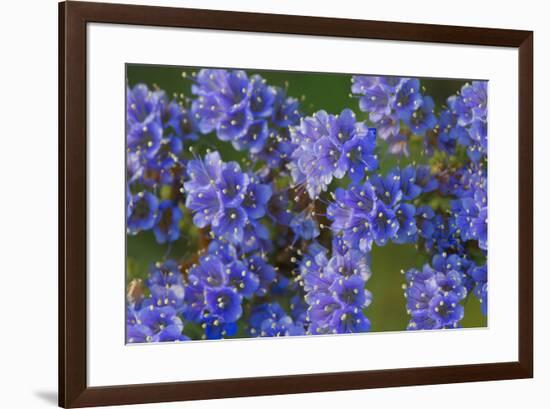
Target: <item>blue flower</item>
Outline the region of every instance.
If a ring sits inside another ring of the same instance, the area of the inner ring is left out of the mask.
[[[221,120],[225,117],[225,113],[220,108],[215,95],[211,94],[201,95],[191,103],[191,117],[201,133],[207,134],[217,129]]]
[[[416,213],[416,208],[412,204],[406,203],[401,203],[397,208],[395,212],[396,219],[399,227],[395,237],[393,238],[394,242],[399,243],[407,243],[414,242],[416,238],[417,228],[415,217]]]
[[[232,139],[232,144],[235,149],[239,151],[248,150],[252,154],[258,154],[263,150],[267,142],[269,131],[268,122],[263,119],[259,119],[250,123],[245,134],[244,134],[238,138]]]
[[[376,144],[376,129],[372,128],[369,128],[365,136],[361,138],[355,138],[345,143],[342,149],[342,154],[340,161],[339,167],[345,169],[349,169],[349,175],[352,182],[357,183],[361,182],[364,178],[367,172],[372,172],[378,168],[378,161],[374,151]]]
[[[254,156],[265,162],[265,164],[271,168],[278,169],[288,162],[292,154],[296,147],[292,142],[290,137],[288,128],[282,128],[275,130],[271,129],[268,136],[267,142],[261,152]]]
[[[487,245],[488,231],[487,227],[488,223],[488,212],[487,207],[483,207],[480,211],[477,217],[473,220],[472,229],[472,237],[478,240],[479,247],[483,250],[487,250]]]
[[[267,205],[272,195],[272,190],[271,185],[259,183],[259,178],[252,176],[249,178],[250,184],[249,184],[242,203],[242,207],[244,208],[251,219],[257,219],[263,217],[266,213]]]
[[[372,297],[369,291],[365,289],[365,281],[358,275],[352,275],[348,277],[341,277],[334,281],[330,288],[334,296],[344,304],[361,308],[368,306]]]
[[[160,146],[156,154],[146,163],[147,170],[158,174],[158,181],[163,184],[169,184],[173,182],[174,176],[175,166],[182,164],[181,154],[183,150],[183,145],[182,140],[174,136],[169,136],[171,137],[163,138],[160,142]]]
[[[223,263],[228,264],[236,260],[238,256],[237,253],[237,249],[232,244],[226,243],[218,240],[214,240],[209,243],[208,249],[208,253],[217,256]]]
[[[288,191],[284,190],[272,195],[270,200],[268,204],[268,214],[272,221],[279,224],[284,226],[288,226],[292,220],[293,216],[291,209],[291,203],[288,197]]]
[[[260,283],[259,271],[253,271],[248,264],[238,258],[238,254],[234,246],[215,240],[210,245],[208,250],[209,254],[202,256],[197,265],[193,265],[188,272],[189,283],[186,288],[184,305],[181,310],[184,317],[189,320],[200,323],[205,331],[204,337],[208,339],[218,339],[234,335],[238,327],[233,324],[241,317],[243,312],[242,305],[243,297],[250,298],[258,290]]]
[[[351,88],[352,94],[364,94],[368,90],[378,85],[379,83],[379,77],[375,76],[370,76],[354,75],[351,79],[352,84]]]
[[[176,262],[172,260],[168,260],[163,263],[156,263],[150,270],[149,276],[146,282],[148,288],[151,294],[153,304],[158,307],[165,306],[169,306],[178,309],[182,306],[185,296],[185,286],[183,282],[182,275]]]
[[[407,300],[407,312],[412,316],[408,326],[409,330],[452,328],[458,327],[464,315],[464,308],[460,303],[467,296],[467,290],[464,285],[464,279],[468,276],[462,271],[471,265],[469,261],[454,255],[449,256],[444,254],[435,256],[432,262],[432,267],[426,263],[421,271],[414,269],[409,270],[405,275],[407,283],[404,287]]]
[[[215,189],[210,187],[211,188],[201,188],[190,192],[187,196],[185,205],[190,210],[194,212],[193,218],[193,222],[198,228],[203,228],[211,224],[214,220],[218,220],[220,212],[222,211],[222,204],[219,192]]]
[[[127,143],[126,143],[128,151],[139,155],[146,159],[151,159],[158,151],[160,147],[163,134],[163,130],[161,124],[156,121],[151,121],[144,125],[137,125],[130,128],[127,134]]]
[[[315,335],[319,334],[361,332],[370,330],[370,323],[361,311],[371,303],[371,293],[365,289],[365,284],[371,274],[368,257],[364,253],[352,249],[341,253],[336,253],[327,261],[327,250],[318,244],[310,246],[299,265],[301,282],[306,293],[304,298],[309,305],[306,316],[310,324],[307,332]]]
[[[455,254],[448,256],[444,253],[442,255],[436,254],[432,260],[432,265],[436,272],[434,276],[438,285],[443,292],[453,292],[459,300],[463,300],[467,296],[468,290],[467,286],[469,279],[469,274],[472,264],[470,261]]]
[[[202,69],[197,75],[192,90],[194,94],[202,96],[213,96],[219,108],[222,112],[233,113],[238,111],[247,106],[252,89],[252,85],[249,80],[245,72],[240,70],[230,71],[219,69]]]
[[[190,179],[184,183],[185,190],[192,192],[198,189],[209,187],[219,183],[221,176],[223,162],[222,161],[219,153],[216,151],[207,154],[203,160],[199,158],[191,160],[187,163],[187,177]]]
[[[461,254],[464,250],[464,244],[461,238],[461,234],[460,230],[457,226],[454,219],[450,217],[445,218],[440,215],[436,215],[434,219],[436,228],[432,237],[432,246],[437,251],[442,251],[451,250]]]
[[[336,189],[335,194],[335,203],[330,204],[327,209],[327,218],[332,221],[332,229],[337,233],[343,233],[344,244],[356,246],[362,251],[366,251],[370,250],[373,240],[371,225],[375,216],[374,213],[376,203],[378,200],[374,191],[374,187],[368,182],[361,185],[352,185],[346,190],[340,189]]]
[[[468,126],[476,119],[481,119],[485,120],[487,113],[487,81],[475,81],[471,84],[467,84],[463,86],[459,95],[454,95],[448,98],[447,103],[454,115],[457,115],[457,121],[459,126]]]
[[[159,244],[176,241],[180,235],[179,223],[183,217],[183,214],[178,205],[169,200],[166,200],[159,203],[156,223],[153,229],[156,239]]]
[[[416,183],[416,168],[411,165],[404,167],[400,171],[400,187],[402,194],[403,200],[412,200],[419,196],[422,192],[422,188]]]
[[[205,333],[203,338],[211,340],[216,340],[221,339],[235,335],[238,329],[237,323],[233,322],[228,322],[230,323],[223,322],[221,318],[211,314],[208,314],[204,319],[202,325]]]
[[[416,166],[415,184],[421,187],[423,193],[428,193],[434,191],[438,186],[438,181],[431,174],[429,166]]]
[[[418,79],[412,78],[403,82],[396,95],[394,107],[397,114],[400,119],[407,121],[412,115],[423,103],[422,95],[420,92],[420,84]]]
[[[400,90],[405,79],[397,77],[356,76],[352,77],[352,85],[351,90],[353,94],[358,94],[359,98],[359,106],[361,111],[369,113],[369,119],[378,125],[382,122],[388,120],[392,115],[396,101],[396,93]],[[386,134],[383,138],[386,139]]]
[[[230,162],[223,165],[220,179],[216,186],[221,192],[221,198],[224,206],[237,206],[241,204],[245,196],[249,182],[249,177],[246,173],[242,172],[238,163],[234,162]]]
[[[447,100],[447,104],[451,111],[457,118],[457,122],[459,126],[466,126],[470,124],[473,119],[473,114],[470,107],[466,103],[464,99],[461,95],[452,95]]]
[[[142,157],[138,154],[134,152],[127,152],[126,157],[126,164],[127,182],[130,186],[137,181],[141,181],[144,171],[144,161]]]
[[[193,117],[197,123],[202,133],[209,133],[216,129],[218,138],[225,141],[230,141],[243,137],[247,132],[250,125],[254,118],[249,106],[253,85],[244,71],[237,70],[231,71],[216,69],[202,69],[195,78],[195,83],[192,87],[192,92],[198,96],[192,104]]]
[[[488,291],[487,276],[487,265],[477,266],[472,269],[471,276],[475,282],[475,286],[473,290],[474,295],[479,301],[481,305],[481,310],[484,315],[487,315],[488,304],[487,295]]]
[[[470,160],[474,162],[478,162],[487,155],[487,122],[482,120],[474,120],[474,121],[469,128],[467,133],[469,140],[465,138],[460,139],[460,141],[463,145],[467,146],[467,153]]]
[[[384,89],[388,92],[394,94],[398,92],[402,88],[403,84],[407,83],[408,79],[394,76],[383,76],[379,78],[379,82]]]
[[[332,250],[333,254],[341,255],[345,255],[352,248],[345,243],[347,242],[342,238],[337,235],[332,237]]]
[[[140,310],[137,315],[138,328],[130,328],[127,335],[129,343],[138,342],[161,342],[180,341],[188,338],[182,335],[183,323],[179,317],[177,317],[175,309],[169,306],[165,307],[155,307],[151,305]],[[139,337],[135,337],[140,333],[144,335],[144,340]],[[143,326],[149,327],[144,331]]]
[[[306,211],[302,211],[293,217],[290,223],[290,227],[294,233],[295,237],[295,240],[301,239],[306,240],[311,240],[319,236],[320,232],[319,227],[316,220],[312,216],[310,212]]]
[[[247,213],[239,206],[235,207],[225,207],[221,213],[214,219],[212,225],[214,233],[219,237],[224,238],[234,244],[237,244],[243,240],[244,234],[244,229],[248,221]]]
[[[217,134],[219,139],[223,141],[233,141],[243,137],[247,134],[249,128],[253,120],[253,116],[249,109],[246,107],[238,111],[225,115],[218,125]]]
[[[206,306],[205,293],[205,287],[201,280],[198,276],[195,275],[189,277],[189,282],[185,288],[185,300],[182,309],[182,315],[187,320],[198,323],[204,318],[204,311]],[[194,271],[193,270],[194,275],[198,272]]]
[[[133,205],[133,197],[131,192],[130,185],[129,183],[126,183],[125,195],[126,207],[125,211],[126,213],[126,220],[130,217]]]
[[[126,338],[128,343],[140,343],[153,342],[154,338],[153,339],[154,333],[152,329],[146,325],[140,324],[133,325],[127,325]]]
[[[254,75],[250,80],[252,87],[250,99],[250,109],[255,118],[268,118],[273,114],[274,106],[278,93],[275,88],[267,85],[265,79],[258,75]]]
[[[467,143],[468,136],[468,130],[462,126],[457,125],[457,115],[453,114],[450,109],[446,109],[439,113],[438,123],[434,129],[438,136],[438,145],[439,149],[449,154],[454,154],[457,142],[461,142],[463,144]]]
[[[472,234],[471,235],[470,229],[473,225],[473,220],[476,219],[479,213],[479,210],[473,198],[469,197],[463,198],[452,202],[451,207],[453,212],[456,217],[456,224],[461,233],[461,238],[465,241],[471,238]]]
[[[192,267],[189,271],[189,282],[194,285],[202,284],[206,288],[223,288],[227,285],[228,279],[224,263],[217,256],[211,255],[205,255],[200,258],[200,263]]]
[[[425,135],[426,131],[433,129],[437,124],[437,119],[434,113],[434,109],[435,105],[433,99],[430,97],[426,96],[421,99],[421,104],[408,116],[404,118],[404,122],[408,125],[413,133],[421,136]]]
[[[313,291],[316,292],[329,292],[329,288],[333,283],[336,276],[332,271],[327,271],[326,267],[328,263],[327,252],[329,251],[317,243],[313,243],[309,247],[307,252],[300,261],[298,265],[300,276],[304,286],[304,290],[308,293]]]
[[[380,84],[378,84],[370,88],[365,89],[363,95],[360,99],[359,106],[361,111],[365,112],[369,112],[369,119],[373,122],[377,122],[384,117],[390,115],[391,111],[392,111],[393,95],[389,94]]]
[[[337,311],[332,318],[331,327],[333,328],[332,332],[342,334],[368,332],[371,327],[370,321],[364,316],[361,310],[353,306],[347,306],[342,309]]]
[[[229,280],[229,284],[235,288],[236,288],[243,298],[251,298],[256,291],[258,290],[260,283],[258,276],[250,271],[246,265],[241,260],[237,260],[229,264],[228,268]]]
[[[197,123],[190,109],[186,108],[182,108],[180,119],[179,135],[183,140],[187,140],[194,141],[198,140],[200,131]]]
[[[296,185],[305,185],[309,195],[314,200],[321,192],[326,191],[333,178],[342,179],[349,170],[354,181],[362,180],[366,171],[371,171],[377,168],[378,163],[374,153],[376,133],[372,131],[362,122],[357,122],[354,113],[348,109],[344,109],[338,116],[330,115],[324,111],[319,111],[311,117],[303,118],[299,126],[290,128],[292,141],[297,147],[292,154],[290,168],[293,181]]]
[[[408,285],[405,286],[405,296],[407,300],[407,311],[411,316],[411,320],[408,325],[407,329],[434,329],[438,328],[437,324],[433,318],[428,314],[430,301],[439,291],[437,284],[433,275],[433,270],[426,265],[422,271],[414,269],[409,270],[406,274]]]
[[[463,192],[459,191],[457,193],[462,197],[451,202],[451,208],[454,217],[453,220],[462,240],[477,240],[479,247],[483,250],[487,250],[487,222],[488,216],[487,205],[486,178],[481,175],[481,180],[477,182],[473,179],[474,184]]]
[[[294,322],[298,323],[303,324],[307,322],[307,310],[308,306],[303,298],[302,294],[297,294],[291,298],[290,303],[290,314]]]
[[[259,219],[253,219],[249,218],[245,225],[243,232],[243,238],[240,244],[243,252],[249,253],[255,251],[270,252],[273,246],[270,240],[270,232]]]
[[[253,255],[248,258],[245,261],[248,268],[251,272],[257,275],[260,281],[260,284],[256,294],[260,296],[264,296],[268,293],[268,289],[269,285],[275,281],[276,277],[276,271],[274,267],[266,261],[259,255]]]
[[[307,311],[307,317],[310,322],[309,332],[314,335],[334,333],[335,331],[333,327],[335,321],[338,322],[338,320],[333,320],[337,313],[343,309],[344,305],[330,294],[322,293],[313,293],[313,295],[308,302],[310,306]]]
[[[223,288],[217,288],[207,289],[206,294],[206,305],[209,311],[215,316],[220,317],[223,322],[235,322],[242,316],[242,296],[234,289],[225,287]]]
[[[154,227],[156,221],[158,216],[159,205],[158,200],[152,193],[145,191],[137,193],[133,196],[130,204],[131,210],[127,220],[127,229],[128,233],[134,235],[142,231],[148,230]]]
[[[182,135],[181,130],[182,111],[182,107],[175,99],[169,100],[166,94],[162,91],[158,91],[159,97],[159,118],[166,135],[174,135],[181,139]]]
[[[445,228],[445,226],[440,226],[435,219],[435,214],[432,208],[428,205],[419,206],[416,210],[416,214],[417,218],[416,222],[419,234],[426,239],[431,239],[437,229]]]
[[[293,286],[293,284],[289,278],[282,274],[278,274],[274,282],[271,287],[270,292],[275,296],[284,296],[288,294]]]
[[[377,134],[381,139],[388,142],[392,153],[396,153],[397,148],[392,148],[398,140],[400,133],[400,121],[397,115],[393,114],[380,119],[376,125]]]
[[[438,294],[430,300],[429,311],[430,316],[435,320],[438,326],[443,327],[456,327],[458,323],[464,316],[464,307],[458,302],[460,301],[454,293],[445,293],[443,294]]]
[[[374,209],[375,216],[372,221],[371,228],[372,235],[376,243],[381,246],[385,245],[389,240],[394,238],[399,229],[399,225],[396,218],[395,212],[391,209],[387,207],[381,202],[378,201]]]
[[[299,110],[299,101],[295,98],[287,97],[285,92],[282,88],[276,87],[274,89],[276,93],[271,120],[278,127],[284,128],[297,123],[301,116]]]
[[[127,108],[127,124],[131,127],[142,128],[150,123],[158,120],[160,111],[160,94],[157,92],[150,91],[146,84],[138,84],[131,88],[127,88],[126,100]]]
[[[250,326],[249,332],[253,336],[272,337],[277,336],[284,336],[305,335],[304,326],[294,322],[292,318],[287,314],[278,303],[275,302],[271,303],[262,304],[254,308],[251,314],[249,322]]]
[[[338,164],[339,154],[328,138],[330,116],[324,111],[319,111],[311,117],[303,118],[299,127],[295,127],[291,128],[291,134],[292,142],[298,146],[294,151],[292,155],[291,170],[293,180],[295,184],[305,184],[311,198],[315,198],[321,191],[325,191],[332,178],[333,167]],[[319,157],[321,154],[323,163],[319,163]]]
[[[378,199],[388,206],[395,206],[403,197],[403,193],[401,189],[401,175],[398,169],[394,169],[384,176],[378,175],[373,175],[370,180],[376,191]]]
[[[328,274],[337,277],[349,278],[353,276],[359,276],[363,281],[367,281],[371,275],[368,258],[366,254],[360,251],[351,249],[343,255],[335,254],[329,261],[325,270]]]
[[[474,119],[480,118],[484,119],[487,115],[487,100],[488,96],[487,91],[487,81],[474,81],[470,84],[467,84],[463,86],[461,90],[461,94],[467,106],[471,107]]]
[[[243,172],[238,163],[234,162],[223,163],[216,152],[208,154],[204,161],[196,159],[189,162],[187,172],[190,179],[184,183],[184,187],[188,192],[185,205],[194,212],[193,221],[196,226],[201,228],[211,225],[213,234],[234,244],[242,244],[245,251],[251,251],[268,246],[269,232],[261,223],[255,221],[266,214],[266,208],[272,193],[271,187],[267,184],[260,183],[260,178],[254,174]]]

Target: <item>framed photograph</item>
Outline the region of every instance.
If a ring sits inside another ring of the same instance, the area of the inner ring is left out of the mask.
[[[524,31],[78,2],[59,3],[59,405],[77,407],[523,378],[533,375],[533,32]]]

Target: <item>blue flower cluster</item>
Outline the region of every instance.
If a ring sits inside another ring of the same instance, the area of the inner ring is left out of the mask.
[[[408,327],[410,329],[426,329],[457,328],[464,315],[464,309],[462,303],[468,292],[464,284],[465,272],[471,263],[455,255],[448,256],[444,254],[433,256],[432,265],[426,264],[422,270],[411,269],[405,273],[408,285],[405,285],[405,296],[407,300],[407,310],[411,317]]]
[[[438,141],[441,149],[453,154],[457,143],[467,148],[467,155],[474,162],[478,162],[483,158],[487,158],[487,81],[474,81],[470,84],[465,84],[458,95],[450,96],[447,100],[448,108],[440,113],[440,117],[438,127]]]
[[[234,244],[242,243],[248,252],[261,247],[261,241],[267,241],[269,237],[269,232],[258,220],[265,215],[268,202],[272,194],[272,189],[270,185],[261,183],[260,178],[251,172],[243,172],[237,162],[224,163],[217,151],[206,154],[205,159],[197,158],[189,161],[186,170],[188,179],[183,185],[187,195],[185,203],[187,208],[193,212],[193,223],[200,228],[211,226],[213,235],[218,238],[222,238]]]
[[[426,235],[432,233],[422,222],[417,226],[417,219],[427,219],[427,212],[434,213],[428,205],[417,208],[410,202],[421,194],[433,191],[437,186],[437,181],[430,176],[427,168],[410,165],[402,169],[397,168],[390,171],[384,176],[379,174],[373,175],[366,181],[360,184],[352,184],[346,189],[339,188],[334,191],[334,202],[327,207],[327,218],[332,221],[331,229],[334,233],[341,237],[346,246],[357,249],[363,252],[369,252],[374,242],[379,246],[383,246],[391,241],[399,244],[416,242],[417,234]]]
[[[365,123],[356,121],[355,115],[350,109],[345,109],[338,115],[331,115],[324,111],[319,111],[312,116],[303,118],[298,126],[290,127],[291,140],[297,146],[291,156],[292,160],[289,165],[294,185],[304,185],[311,199],[317,198],[321,192],[326,191],[333,178],[342,179],[347,173],[353,182],[359,182],[364,178],[366,173],[376,170],[378,166],[378,161],[374,151],[376,143],[376,129],[368,128]]]
[[[488,296],[487,252],[488,246],[487,146],[487,82],[477,81],[465,84],[439,108],[415,77],[352,76],[351,96],[358,99],[360,109],[330,113],[317,107],[308,112],[282,88],[270,85],[259,75],[250,75],[241,70],[202,69],[188,77],[192,97],[168,97],[164,91],[141,84],[127,89],[126,135],[127,151],[126,219],[128,236],[145,232],[167,248],[164,257],[150,268],[146,280],[132,279],[128,288],[126,334],[128,343],[182,341],[192,339],[218,339],[241,336],[263,337],[354,333],[370,331],[369,307],[373,296],[367,288],[375,246],[412,244],[431,262],[404,270],[404,290],[410,330],[460,328],[466,299],[476,298],[486,316]],[[422,157],[406,158],[415,151],[410,141],[424,144]],[[226,156],[228,147],[234,155]]]
[[[165,198],[160,197],[158,192],[165,188],[173,188],[178,184],[186,163],[182,155],[184,143],[198,138],[196,125],[187,109],[175,99],[170,100],[162,90],[150,90],[145,84],[139,84],[127,89],[126,102],[127,176],[127,211],[127,230],[130,235],[135,235],[142,231],[153,230],[157,241],[160,244],[176,241],[180,236],[180,223],[183,219],[182,198],[178,193]]]
[[[454,189],[454,195],[458,198],[451,202],[452,213],[454,216],[454,223],[460,236],[463,241],[472,240],[477,241],[479,248],[485,251],[487,250],[488,228],[487,229],[488,219],[487,179],[485,170],[477,169],[467,168],[461,179],[462,183],[459,189]],[[464,183],[467,183],[466,190]]]
[[[488,294],[487,269],[487,265],[483,265],[474,267],[470,274],[472,279],[474,283],[473,294],[477,298],[481,305],[481,310],[484,315],[487,315],[488,309],[488,304],[487,300]]]
[[[358,96],[360,110],[369,114],[369,118],[376,126],[379,137],[388,143],[388,153],[409,155],[408,140],[411,134],[423,136],[437,125],[437,119],[434,111],[435,105],[432,98],[423,94],[419,79],[411,78],[368,76],[353,76],[351,90],[353,95]]]
[[[189,283],[187,289],[188,296],[183,307],[183,317],[188,320],[199,324],[205,329],[205,339],[217,339],[234,335],[237,329],[237,320],[243,316],[243,302],[254,298],[265,297],[268,293],[271,285],[277,282],[277,269],[270,264],[265,258],[257,254],[248,255],[241,252],[241,247],[236,247],[229,243],[215,240],[210,243],[207,254],[201,257],[198,264],[191,266],[187,273]],[[263,327],[261,320],[257,316],[251,326],[259,333],[264,330],[263,336],[280,335],[278,331],[297,331],[298,326],[294,327],[292,322],[286,316],[281,308],[272,305],[267,309],[272,313],[276,312],[277,317],[275,326],[279,329],[274,332]]]
[[[250,327],[249,330],[250,335],[254,337],[259,336],[263,337],[288,336],[305,335],[304,322],[304,316],[296,316],[295,313],[291,316],[286,313],[278,302],[261,304],[253,309],[249,322]],[[292,311],[297,312],[292,307],[295,304],[291,304]]]
[[[295,146],[291,142],[288,132],[288,126],[296,123],[301,117],[298,100],[287,96],[282,88],[267,85],[266,80],[257,74],[249,78],[243,70],[203,69],[194,78],[193,92],[197,97],[193,102],[191,110],[193,117],[197,122],[201,132],[205,134],[215,131],[218,138],[223,141],[230,141],[237,151],[248,150],[252,157],[262,160],[270,167],[277,168],[286,163]]]
[[[182,341],[190,339],[182,333],[184,326],[183,322],[178,315],[181,311],[185,295],[185,288],[180,271],[176,262],[172,260],[168,260],[163,263],[158,263],[152,267],[146,283],[150,293],[148,297],[144,297],[141,281],[133,281],[128,292],[126,338],[128,343]]]
[[[308,305],[307,312],[307,318],[308,324],[307,333],[314,335],[336,333],[353,333],[370,331],[371,323],[364,314],[364,310],[371,302],[371,293],[365,288],[366,282],[371,276],[368,258],[366,254],[356,250],[348,249],[340,243],[334,243],[332,257],[328,258],[328,250],[318,243],[313,243],[298,263],[299,277],[305,293],[304,299]]]
[[[434,256],[431,265],[425,264],[421,270],[411,269],[404,273],[407,281],[404,287],[404,294],[407,300],[407,311],[411,317],[408,328],[414,330],[427,329],[456,328],[460,326],[460,322],[464,316],[463,302],[470,291],[475,287],[474,293],[481,303],[483,314],[487,313],[487,305],[486,266],[477,266],[463,255],[442,253]]]

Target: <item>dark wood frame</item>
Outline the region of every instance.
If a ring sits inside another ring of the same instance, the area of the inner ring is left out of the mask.
[[[533,70],[533,33],[528,31],[339,19],[187,9],[78,2],[59,3],[59,406],[76,407],[266,395],[462,382],[526,378],[533,377]],[[513,362],[432,367],[268,377],[100,387],[88,387],[86,377],[86,320],[87,229],[86,224],[87,175],[86,154],[86,24],[92,22],[139,25],[179,27],[309,35],[513,47],[519,49],[519,235],[518,239],[519,253],[519,361]]]

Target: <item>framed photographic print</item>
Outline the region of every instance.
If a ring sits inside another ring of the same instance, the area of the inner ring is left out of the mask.
[[[533,376],[532,192],[533,32],[521,31],[93,3],[65,2],[59,5],[60,72],[59,205],[59,405],[77,407],[520,378]]]

